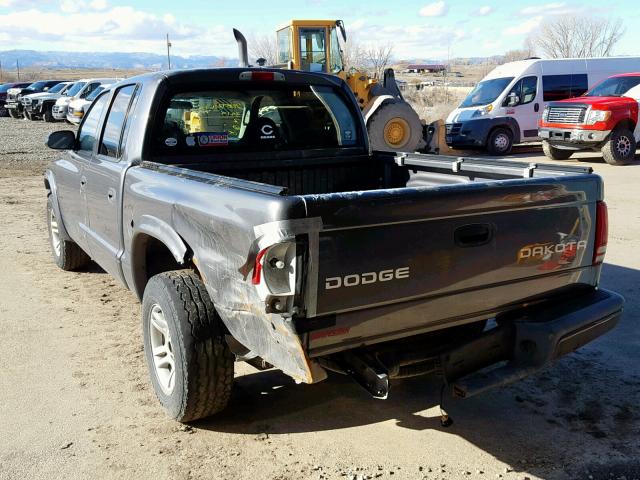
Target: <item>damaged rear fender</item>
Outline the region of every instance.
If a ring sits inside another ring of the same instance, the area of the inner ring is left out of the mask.
[[[146,284],[149,278],[148,271],[146,263],[147,259],[146,250],[150,239],[152,238],[160,242],[170,253],[178,265],[186,265],[188,247],[179,234],[166,222],[156,217],[148,215],[143,215],[133,229],[131,248],[131,253],[133,277],[133,289],[139,298],[142,298]]]

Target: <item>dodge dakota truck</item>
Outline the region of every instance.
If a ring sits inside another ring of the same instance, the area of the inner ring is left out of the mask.
[[[605,80],[580,97],[550,103],[545,109],[539,124],[539,135],[543,140],[543,150],[547,157],[557,160],[566,160],[574,153],[581,150],[601,151],[606,162],[612,165],[625,165],[634,161],[638,142],[640,142],[640,124],[638,117],[640,97],[640,72],[613,76]]]
[[[349,375],[375,398],[387,398],[391,379],[438,373],[454,395],[468,397],[527,376],[614,328],[623,310],[623,297],[597,287],[607,243],[607,215],[602,182],[589,168],[564,167],[428,155],[371,151],[357,101],[344,81],[325,74],[250,68],[232,68],[151,73],[121,81],[102,92],[89,108],[77,131],[52,132],[46,144],[62,152],[46,169],[47,219],[53,259],[63,270],[79,270],[92,259],[141,299],[144,350],[155,394],[170,416],[184,423],[222,411],[230,399],[236,361],[245,361],[260,368],[278,368],[300,383],[324,381],[329,370]]]

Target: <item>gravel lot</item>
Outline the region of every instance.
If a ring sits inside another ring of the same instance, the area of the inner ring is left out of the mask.
[[[69,127],[0,118],[0,214],[3,218],[0,281],[0,479],[168,478],[259,479],[490,479],[640,479],[640,335],[637,328],[640,315],[640,165],[613,168],[594,156],[581,155],[580,164],[593,166],[605,179],[610,215],[609,250],[602,285],[623,294],[628,301],[623,321],[613,332],[529,380],[467,400],[446,402],[455,424],[446,430],[439,425],[435,379],[423,378],[393,383],[389,401],[373,401],[348,379],[336,375],[316,386],[297,385],[276,371],[258,372],[247,365],[238,365],[237,384],[230,408],[218,417],[186,427],[165,418],[148,383],[139,324],[139,305],[133,295],[96,267],[87,272],[69,273],[58,270],[50,258],[44,219],[45,198],[41,174],[46,161],[56,155],[42,145],[48,132]],[[514,156],[530,161],[547,161],[531,146]]]

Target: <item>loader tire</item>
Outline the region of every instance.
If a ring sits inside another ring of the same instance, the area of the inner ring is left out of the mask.
[[[608,164],[616,166],[622,165],[626,165],[632,162],[635,158],[637,144],[636,143],[633,132],[625,128],[620,128],[613,131],[607,141],[601,149],[604,159]]]
[[[570,158],[574,151],[565,149],[560,149],[553,146],[546,140],[542,142],[542,146],[544,154],[549,158],[555,160],[566,160]]]
[[[90,262],[90,257],[73,241],[64,239],[61,235],[59,222],[52,204],[53,200],[50,194],[47,201],[47,223],[49,235],[49,240],[54,261],[59,268],[66,271],[73,271],[81,269],[87,266]]]
[[[409,104],[403,101],[388,101],[379,106],[368,121],[367,126],[372,150],[399,152],[414,152],[424,144],[423,135],[423,126],[418,115]]]
[[[144,349],[153,387],[157,397],[169,416],[180,422],[190,422],[218,413],[226,407],[231,394],[234,377],[234,357],[224,337],[224,328],[204,285],[197,274],[189,270],[181,270],[161,273],[152,277],[145,288],[142,306]]]

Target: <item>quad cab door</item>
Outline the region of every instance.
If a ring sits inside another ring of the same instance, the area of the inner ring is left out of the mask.
[[[87,181],[86,189],[88,226],[87,237],[91,256],[99,265],[116,278],[123,279],[119,263],[119,258],[122,250],[121,229],[121,203],[122,181],[128,165],[122,160],[131,105],[134,101],[137,86],[133,84],[118,88],[114,93],[108,92],[99,98],[109,98],[108,106],[91,161],[85,168]]]
[[[538,139],[538,122],[543,108],[542,101],[542,90],[539,86],[539,77],[535,75],[531,75],[522,78],[516,83],[506,97],[503,103],[503,107],[507,116],[514,117],[518,122],[520,129],[520,142],[534,141]],[[513,140],[518,143],[518,138]]]
[[[106,104],[106,98],[99,97],[88,112],[79,128],[77,138],[77,148],[66,153],[63,159],[56,162],[57,190],[57,199],[60,206],[62,219],[65,223],[65,227],[72,238],[83,250],[90,254],[87,241],[88,221],[86,213],[86,191],[87,186],[86,167],[91,161],[98,133],[97,129]]]

